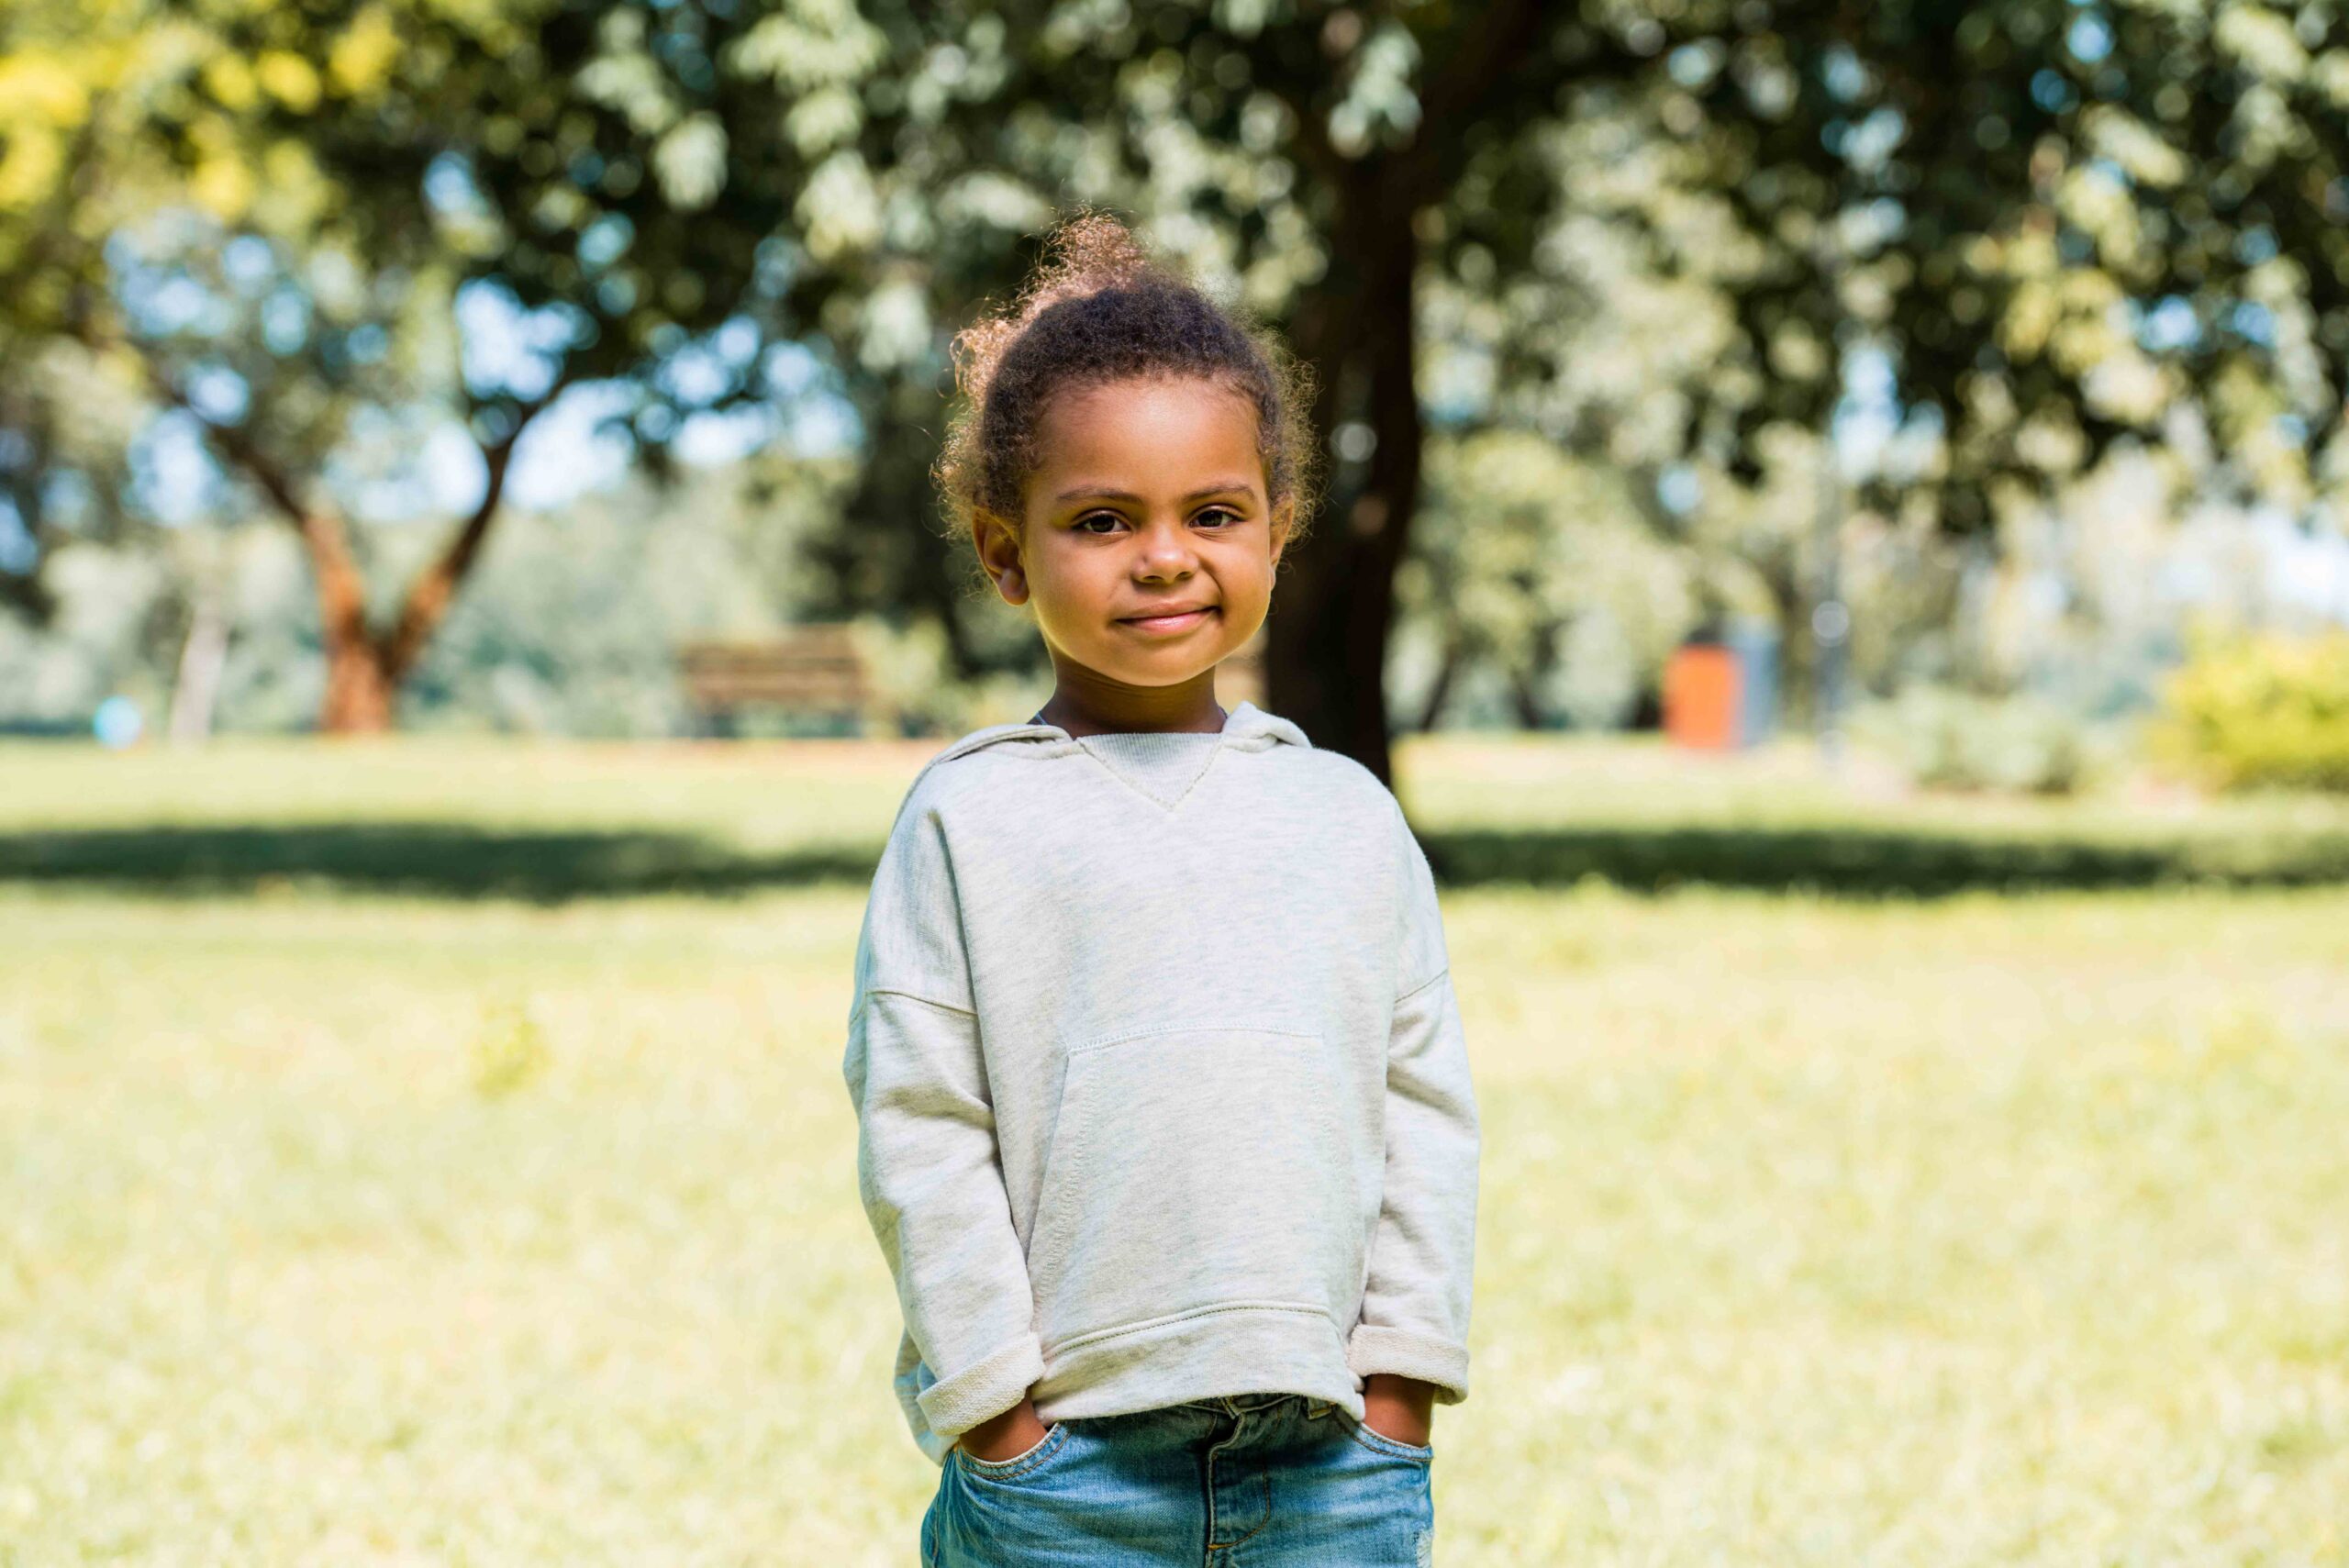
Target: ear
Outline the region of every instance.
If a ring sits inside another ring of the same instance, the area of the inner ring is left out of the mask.
[[[1029,595],[1017,527],[1008,517],[980,507],[973,515],[974,541],[980,562],[1006,603],[1016,606],[1026,602]]]
[[[1289,537],[1295,516],[1295,500],[1293,495],[1274,506],[1269,517],[1271,539],[1270,563],[1276,568]]]

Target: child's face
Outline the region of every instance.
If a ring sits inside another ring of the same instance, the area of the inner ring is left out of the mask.
[[[1155,688],[1192,680],[1242,647],[1264,622],[1289,514],[1269,506],[1254,408],[1238,395],[1204,380],[1155,378],[1115,382],[1063,393],[1047,406],[1039,433],[1040,463],[1025,483],[1024,538],[982,519],[979,551],[1007,603],[1033,602],[1039,625],[1057,662],[1072,662],[1112,683]],[[1152,626],[1136,617],[1197,606],[1198,612]]]

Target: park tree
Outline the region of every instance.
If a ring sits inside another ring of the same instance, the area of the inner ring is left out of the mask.
[[[535,0],[453,7],[417,0],[301,7],[199,4],[13,7],[0,40],[6,150],[0,164],[0,274],[12,280],[4,341],[11,365],[78,351],[81,384],[106,380],[198,439],[225,474],[299,535],[310,562],[328,668],[322,728],[379,729],[491,536],[518,444],[566,390],[596,384],[620,390],[604,417],[658,474],[688,420],[767,407],[779,242],[804,172],[794,151],[807,119],[848,109],[825,88],[876,58],[852,12],[797,5],[581,6]],[[446,509],[433,481],[464,453],[473,475],[444,541],[403,586],[372,580],[368,527]],[[13,451],[39,438],[56,406],[14,374],[5,405]],[[407,454],[355,473],[354,450]]]
[[[973,301],[1017,278],[1040,214],[1078,200],[1119,206],[1277,323],[1319,373],[1318,424],[1334,443],[1325,516],[1286,563],[1270,631],[1270,699],[1326,743],[1387,773],[1384,653],[1423,486],[1423,307],[1435,280],[1486,297],[1498,320],[1591,321],[1556,244],[1581,181],[1545,154],[1557,131],[1612,116],[1673,151],[1665,194],[1692,195],[1708,221],[1659,226],[1639,202],[1615,210],[1650,271],[1696,270],[1723,292],[1730,328],[1717,355],[1647,409],[1590,396],[1564,439],[1603,442],[1620,421],[1666,422],[1683,457],[1741,484],[1761,484],[1785,431],[1828,432],[1855,351],[1881,356],[1896,429],[1929,438],[1930,461],[1861,477],[1922,494],[1939,528],[1987,530],[2005,498],[2040,493],[2121,439],[2166,440],[2182,419],[2216,430],[2246,482],[2308,495],[2339,442],[2339,387],[2327,361],[2345,339],[2341,110],[2349,60],[2339,6],[2224,4],[1771,0],[1500,0],[1476,6],[1134,0],[1125,5],[867,3],[863,12],[888,40],[887,63],[861,81],[859,129],[830,145],[798,210],[793,309],[830,339],[859,405],[885,421],[854,525],[861,539],[907,526],[951,327]],[[1494,418],[1551,392],[1576,351],[1553,330],[1496,343]]]
[[[623,388],[616,422],[654,472],[692,417],[771,404],[770,344],[801,339],[859,417],[865,466],[843,527],[822,553],[841,608],[934,612],[965,669],[1026,656],[1019,639],[989,640],[927,523],[949,334],[973,308],[1012,286],[1056,209],[1111,205],[1280,327],[1316,369],[1333,461],[1324,515],[1286,561],[1270,637],[1271,700],[1327,743],[1386,772],[1384,665],[1399,568],[1411,553],[1438,361],[1482,366],[1440,424],[1524,428],[1644,487],[1771,486],[1774,459],[1850,417],[1855,361],[1885,368],[1877,411],[1915,459],[1858,476],[1876,506],[1975,534],[2122,441],[2203,450],[2197,478],[2338,513],[2344,301],[2344,21],[2336,4],[1890,0],[1499,0],[1477,6],[1258,0],[568,4],[80,6],[26,0],[0,21],[0,342],[8,474],[34,472],[60,344],[89,357],[63,373],[152,399],[294,528],[311,554],[330,666],[329,726],[377,726],[487,539],[516,443],[567,386]],[[442,548],[401,592],[372,580],[340,433],[400,424],[469,443],[478,481]],[[1636,294],[1677,314],[1635,344],[1615,315]],[[1782,615],[1806,591],[1773,540]]]

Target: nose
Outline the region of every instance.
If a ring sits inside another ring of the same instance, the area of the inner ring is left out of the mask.
[[[1139,533],[1135,567],[1137,574],[1147,581],[1184,575],[1196,566],[1197,554],[1187,531],[1179,522],[1154,524]]]

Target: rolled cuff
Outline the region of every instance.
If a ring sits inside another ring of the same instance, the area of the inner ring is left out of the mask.
[[[1468,1353],[1464,1346],[1406,1330],[1358,1323],[1348,1340],[1347,1366],[1359,1376],[1385,1373],[1408,1377],[1433,1385],[1436,1404],[1458,1404],[1467,1397]]]
[[[918,1403],[932,1431],[950,1439],[1016,1406],[1043,1373],[1041,1341],[1031,1331],[1005,1342],[975,1363],[942,1380],[934,1382],[918,1396]]]

